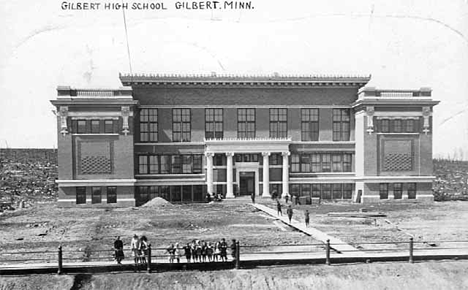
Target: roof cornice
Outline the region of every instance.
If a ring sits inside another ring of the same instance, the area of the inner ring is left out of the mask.
[[[188,75],[166,74],[118,74],[123,85],[164,86],[251,86],[272,86],[276,87],[280,86],[284,87],[299,86],[352,86],[363,87],[370,79],[370,75],[366,76],[321,75],[281,75],[277,74],[271,75],[219,75],[215,74],[207,75]]]

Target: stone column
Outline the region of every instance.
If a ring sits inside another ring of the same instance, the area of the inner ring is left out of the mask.
[[[207,191],[211,196],[213,193],[213,158],[214,154],[210,152],[206,152],[205,154],[206,158],[206,177]]]
[[[269,190],[269,160],[270,152],[262,152],[263,158],[263,191],[262,198],[271,197]]]
[[[287,194],[289,194],[289,158],[290,152],[288,151],[286,152],[282,152],[283,161],[282,176],[282,197],[283,197]]]
[[[227,177],[226,179],[227,183],[226,198],[233,198],[235,197],[233,191],[233,157],[234,153],[232,152],[228,152],[226,153],[227,159]]]

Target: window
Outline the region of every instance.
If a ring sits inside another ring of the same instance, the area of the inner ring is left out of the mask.
[[[96,134],[100,133],[100,121],[98,120],[91,120],[91,133]]]
[[[112,120],[104,120],[104,133],[114,133],[114,121]]]
[[[309,184],[302,184],[301,187],[301,196],[303,196],[310,197],[311,195],[311,185]]]
[[[350,113],[349,109],[333,109],[333,141],[349,141],[350,135]]]
[[[333,154],[332,157],[332,171],[335,172],[341,172],[343,171],[342,160],[342,154]]]
[[[389,191],[388,187],[388,183],[380,183],[379,190],[380,199],[388,199],[388,191]]]
[[[140,109],[140,142],[158,142],[158,109]]]
[[[272,153],[269,158],[269,161],[270,165],[282,165],[282,155],[278,153]]]
[[[306,172],[304,173],[310,172],[311,168],[310,159],[310,155],[306,154],[302,154],[301,156],[300,154],[301,168],[301,172]]]
[[[155,155],[150,155],[149,158],[149,174],[158,174],[159,172],[159,156]]]
[[[352,198],[353,184],[351,183],[345,183],[347,184],[343,184],[343,199],[350,199]]]
[[[298,154],[292,154],[291,157],[291,172],[300,172],[300,159]]]
[[[331,155],[329,154],[322,154],[322,172],[331,172]]]
[[[139,155],[138,158],[138,170],[139,168],[138,173],[141,174],[148,174],[148,156],[146,155]]]
[[[331,190],[331,184],[322,184],[322,189],[321,198],[326,200],[330,200],[332,199]]]
[[[173,109],[173,121],[172,132],[173,142],[191,142],[191,109]]]
[[[301,140],[304,141],[318,141],[319,139],[319,109],[302,109],[301,112]]]
[[[312,184],[312,191],[311,193],[313,198],[320,198],[321,196],[321,188],[320,184]]]
[[[408,199],[416,199],[416,183],[408,183],[407,186],[407,191]]]
[[[342,184],[334,184],[332,185],[333,193],[333,199],[342,199],[343,197],[342,188]]]
[[[319,154],[311,154],[311,171],[314,172],[321,172],[321,161],[320,163],[321,155]]]
[[[117,201],[117,187],[107,187],[107,203],[116,203]]]
[[[82,134],[87,133],[86,126],[86,120],[77,120],[77,132],[78,134]]]
[[[270,138],[286,138],[287,136],[287,109],[270,109]]]
[[[193,169],[193,162],[192,155],[182,155],[182,173],[192,173]]]
[[[394,120],[393,121],[393,132],[398,133],[402,132],[402,120],[400,119],[396,119]]]
[[[171,164],[171,170],[173,174],[178,174],[182,173],[182,159],[180,155],[172,155]]]
[[[415,127],[414,122],[415,124],[415,120],[411,119],[407,119],[406,121],[405,119],[405,132],[410,133],[416,132],[415,131]]]
[[[161,155],[160,158],[160,173],[163,174],[167,174],[171,172],[171,156],[169,155]]]
[[[225,154],[215,154],[213,158],[213,165],[216,166],[225,166],[227,163],[227,159]]]
[[[257,154],[235,154],[235,158],[236,162],[258,162],[259,160],[259,155]]]
[[[390,132],[389,119],[383,119],[380,121],[381,127],[381,132],[386,133]]]
[[[222,139],[223,137],[223,109],[205,109],[205,138],[208,139],[214,139],[212,138]]]
[[[402,183],[394,183],[393,186],[394,199],[401,199],[402,197]]]
[[[102,203],[101,202],[101,187],[92,187],[92,204]]]
[[[256,118],[255,109],[238,109],[238,138],[255,138],[255,122]]]
[[[196,155],[193,155],[193,173],[202,173],[202,155],[200,154]]]
[[[76,190],[76,204],[86,204],[86,187],[77,187]]]
[[[352,172],[352,155],[350,154],[344,154],[343,157],[343,172]]]

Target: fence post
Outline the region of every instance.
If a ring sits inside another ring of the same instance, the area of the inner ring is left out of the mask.
[[[62,251],[62,247],[61,244],[58,248],[58,269],[57,274],[62,274],[62,266],[63,266],[62,262],[63,258]]]
[[[414,241],[413,243],[413,239],[411,236],[409,246],[409,262],[412,263],[413,263],[413,247]]]
[[[236,259],[235,264],[235,268],[238,269],[240,268],[240,243],[238,240],[236,243],[236,253],[235,257]]]
[[[151,273],[151,262],[152,264],[151,258],[152,252],[151,248],[151,244],[149,244],[148,246],[147,253],[148,251],[147,264],[147,272],[150,273]]]
[[[328,265],[332,264],[330,262],[330,241],[331,240],[327,239],[326,248],[326,264]]]

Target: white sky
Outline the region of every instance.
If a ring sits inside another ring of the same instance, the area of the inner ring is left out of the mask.
[[[168,9],[163,11],[126,11],[133,73],[192,73],[269,74],[276,72],[283,74],[373,74],[369,85],[381,88],[407,88],[432,87],[434,98],[442,102],[435,109],[434,156],[446,156],[462,149],[468,160],[468,0],[385,0],[322,0],[253,0],[254,10],[214,10],[183,11],[174,9],[174,0],[161,0]],[[56,131],[54,109],[48,100],[55,99],[57,85],[84,87],[120,86],[118,72],[129,72],[129,65],[122,11],[63,11],[59,0],[24,1],[0,0],[0,147],[40,147],[53,148],[56,144]],[[100,3],[121,1],[95,0]]]

